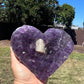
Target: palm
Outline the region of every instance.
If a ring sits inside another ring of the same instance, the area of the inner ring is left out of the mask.
[[[27,68],[21,63],[18,61],[15,55],[11,49],[11,66],[13,71],[14,77],[15,75],[15,80],[22,82],[24,82],[28,81],[28,83],[34,84],[32,82],[34,82],[34,83],[35,84],[35,82],[37,83],[38,81],[38,84],[44,84],[39,80],[38,80],[36,76]]]

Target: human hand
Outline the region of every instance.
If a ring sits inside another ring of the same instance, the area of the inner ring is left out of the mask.
[[[20,63],[16,57],[16,56],[11,48],[10,47],[11,53],[11,65],[12,69],[15,79],[14,84],[46,84],[47,80],[43,81],[43,82],[38,79],[30,70],[21,63]]]

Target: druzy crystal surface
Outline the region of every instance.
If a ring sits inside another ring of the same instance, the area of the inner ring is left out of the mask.
[[[11,37],[11,45],[14,52],[21,63],[22,63],[36,75],[36,77],[42,81],[46,79],[56,71],[63,63],[68,57],[71,53],[73,49],[74,45],[74,44],[71,38],[64,30],[52,28],[48,29],[45,33],[43,33],[39,30],[36,28],[32,26],[26,25],[24,25],[16,29],[13,33]],[[38,44],[41,47],[39,48],[38,49]],[[40,49],[44,49],[41,51],[40,53]],[[42,46],[41,44],[42,42]],[[44,48],[41,48],[42,47]]]

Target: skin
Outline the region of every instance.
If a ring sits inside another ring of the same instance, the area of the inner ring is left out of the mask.
[[[44,80],[43,82],[38,79],[30,70],[21,63],[20,63],[16,57],[16,56],[11,48],[10,47],[11,55],[11,67],[14,75],[15,81],[14,79],[14,84],[46,84],[47,82],[47,80]]]

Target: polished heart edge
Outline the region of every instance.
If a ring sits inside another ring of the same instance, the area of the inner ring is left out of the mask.
[[[40,30],[37,29],[38,29],[32,26],[29,26],[29,25],[24,25],[16,29],[16,31],[14,32],[13,35],[14,33],[24,27],[23,31],[20,31],[21,33],[23,33],[28,30],[29,27],[33,28],[32,27],[36,29],[42,33]],[[38,74],[35,74],[40,80],[44,80],[42,78],[40,78],[40,76],[38,76]],[[53,28],[50,28],[47,31],[49,31],[52,30]],[[73,48],[72,48],[72,51],[71,50],[69,54],[73,51]],[[64,30],[58,29],[58,30],[64,31]],[[13,50],[15,50],[13,49]],[[54,29],[55,29],[55,28]],[[57,29],[56,30],[57,30]],[[46,32],[46,31],[45,31]],[[23,63],[24,64],[24,63]]]

